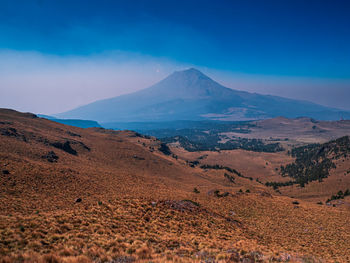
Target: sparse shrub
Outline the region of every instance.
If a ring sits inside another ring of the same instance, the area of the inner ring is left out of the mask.
[[[142,260],[147,259],[151,259],[152,257],[152,252],[150,248],[146,246],[144,246],[142,247],[137,250],[136,249],[136,254],[138,257],[138,259]]]
[[[58,257],[56,255],[52,254],[47,254],[43,256],[42,261],[44,263],[60,263],[60,261]]]
[[[59,254],[59,255],[64,257],[73,256],[74,254],[74,250],[73,250],[70,248],[65,247],[65,248],[60,251]]]
[[[193,190],[194,193],[199,194],[201,192],[195,187]]]
[[[297,205],[299,205],[299,202],[297,201],[293,201],[292,204]]]
[[[49,151],[47,154],[42,156],[42,158],[47,160],[49,162],[54,163],[52,162],[57,162],[57,161],[59,158],[54,151]]]
[[[75,256],[72,262],[70,263],[91,263],[92,261],[87,257],[83,255],[80,255],[76,257]]]
[[[350,194],[350,190],[348,189],[344,192],[344,196],[349,196]]]
[[[12,260],[9,256],[2,256],[1,261],[0,259],[0,263],[12,263],[13,262],[13,258]]]
[[[72,148],[70,144],[70,141],[65,141],[64,143],[61,142],[57,142],[51,143],[51,147],[52,146],[56,148],[60,149],[68,153],[73,155],[77,155],[77,151]]]
[[[266,181],[265,186],[272,187],[273,187],[274,190],[276,190],[280,187],[286,186],[290,186],[295,184],[298,182],[294,181],[289,181],[285,182],[267,182]]]
[[[186,199],[182,201],[185,202],[189,202],[194,205],[198,207],[200,207],[200,204],[199,203],[192,200]]]
[[[221,261],[226,259],[226,255],[223,253],[221,253],[217,255],[216,258],[217,261]]]
[[[171,155],[172,153],[170,149],[165,143],[161,143],[159,148],[157,149],[160,151],[164,154],[167,155]]]
[[[98,259],[99,258],[104,254],[105,254],[104,250],[102,248],[98,247],[95,245],[89,248],[87,252],[87,256],[93,259]],[[96,261],[98,260],[94,260]]]
[[[333,200],[344,199],[345,197],[350,195],[350,190],[348,189],[344,192],[340,190],[341,191],[337,191],[339,192],[335,195],[332,195],[331,198],[326,201],[326,203],[327,203]]]
[[[226,173],[224,173],[224,177],[228,179],[230,182],[235,183],[235,180],[234,176],[230,175]]]
[[[126,250],[126,253],[131,254],[135,253],[136,250],[134,248],[130,247]]]
[[[214,196],[218,197],[218,198],[222,197],[226,197],[230,194],[227,192],[225,192],[221,194],[219,190],[215,190],[214,192]]]

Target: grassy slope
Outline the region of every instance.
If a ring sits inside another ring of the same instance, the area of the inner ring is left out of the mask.
[[[263,183],[268,182],[283,182],[295,179],[288,177],[282,177],[280,174],[280,166],[293,162],[294,158],[286,154],[286,152],[272,153],[260,153],[242,150],[238,150],[214,152],[204,151],[206,152],[188,152],[180,147],[172,147],[172,150],[182,158],[193,161],[198,160],[202,164],[208,164],[213,165],[217,164],[230,167],[236,169],[246,176],[256,179]],[[330,176],[321,182],[316,181],[308,183],[303,187],[296,185],[284,187],[280,187],[279,191],[284,195],[310,201],[314,203],[321,202],[325,203],[326,200],[342,189],[343,193],[346,189],[350,189],[350,157],[342,157],[338,160],[334,160],[337,169],[330,169]],[[350,208],[350,198],[345,198],[345,200],[340,200],[332,203],[338,204],[344,208]]]
[[[0,258],[5,262],[18,261],[69,262],[110,261],[147,260],[152,257],[153,261],[176,260],[181,261],[219,259],[237,261],[246,258],[260,258],[262,262],[274,259],[286,260],[289,255],[297,262],[308,256],[331,261],[347,262],[350,249],[348,245],[350,228],[348,211],[322,206],[300,201],[300,205],[292,204],[293,199],[279,196],[271,196],[272,190],[258,183],[244,178],[236,178],[236,183],[230,183],[223,175],[225,171],[207,170],[189,167],[183,160],[177,160],[158,151],[160,141],[139,137],[134,132],[117,132],[100,129],[83,129],[71,127],[11,111],[0,110],[0,135],[0,148],[0,160],[1,170],[8,170],[9,174],[0,174]],[[49,145],[58,141],[63,142],[68,141],[78,154],[73,155]],[[50,151],[54,151],[59,158],[56,164],[42,157]],[[213,194],[214,190],[231,193],[226,197],[218,198]],[[237,193],[240,188],[249,189],[252,193]],[[199,194],[193,192],[194,187],[198,188]],[[82,202],[76,203],[76,198],[82,198]],[[9,128],[17,129],[11,133]]]

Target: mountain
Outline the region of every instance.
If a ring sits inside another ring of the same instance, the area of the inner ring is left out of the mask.
[[[194,68],[175,72],[155,85],[143,90],[109,99],[101,100],[57,115],[56,117],[74,119],[90,119],[95,120],[101,123],[122,122],[139,122],[185,120],[222,120],[226,121],[249,120],[263,119],[280,116],[291,118],[306,116],[321,120],[334,120],[342,118],[350,118],[350,112],[345,112],[340,110],[319,105],[309,102],[289,99],[275,96],[263,95],[230,89],[223,86]]]

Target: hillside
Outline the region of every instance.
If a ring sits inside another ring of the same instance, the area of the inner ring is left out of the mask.
[[[345,195],[339,194],[338,198],[337,193],[344,193],[350,190],[350,178],[347,177],[350,173],[350,140],[349,136],[345,136],[322,144],[313,144],[292,149],[290,155],[295,158],[294,162],[281,167],[281,176],[290,177],[295,183],[291,186],[285,187],[281,187],[280,192],[287,194],[293,192],[294,196],[313,199],[322,197],[321,201],[334,204],[341,205],[350,206],[349,199],[347,197],[350,193]],[[336,199],[347,199],[347,202],[328,202]]]
[[[88,104],[64,113],[57,114],[57,118],[82,119],[86,119],[95,120],[102,124],[112,128],[118,128],[118,122],[122,122],[125,127],[125,122],[157,122],[181,120],[217,120],[226,121],[249,120],[263,119],[281,116],[292,118],[304,116],[325,120],[337,120],[342,117],[346,118],[350,118],[350,113],[304,101],[300,101],[273,96],[256,94],[231,89],[227,88],[195,69],[192,68],[187,70],[175,72],[163,80],[148,88],[129,94]]]
[[[286,142],[291,143],[291,147],[288,151],[270,152],[246,150],[241,149],[235,150],[195,151],[189,151],[183,148],[181,143],[170,143],[171,150],[182,159],[187,160],[198,165],[222,166],[236,169],[249,178],[270,187],[275,190],[275,194],[298,198],[312,202],[338,206],[347,209],[350,205],[350,198],[348,190],[350,191],[350,143],[349,136],[344,136],[337,139],[323,143],[305,144],[302,146],[294,146],[290,140]]]
[[[126,262],[141,261],[145,262],[184,261],[279,262],[349,262],[350,212],[333,207],[322,206],[279,195],[271,188],[250,178],[237,165],[228,170],[224,167],[201,167],[175,154],[157,139],[129,131],[115,131],[98,128],[83,129],[64,125],[44,119],[32,114],[0,109],[0,116],[0,192],[0,259],[4,262]]]

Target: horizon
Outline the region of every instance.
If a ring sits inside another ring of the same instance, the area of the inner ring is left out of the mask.
[[[348,1],[263,1],[220,1],[214,4],[209,1],[201,1],[200,5],[195,1],[139,1],[131,3],[123,1],[102,1],[97,5],[95,1],[35,1],[31,2],[2,0],[0,4],[0,107],[51,115],[66,111],[96,101],[134,92],[151,86],[175,71],[193,67],[199,70],[224,86],[232,89],[308,101],[330,107],[349,110],[350,84],[350,20],[348,16],[350,5]]]

